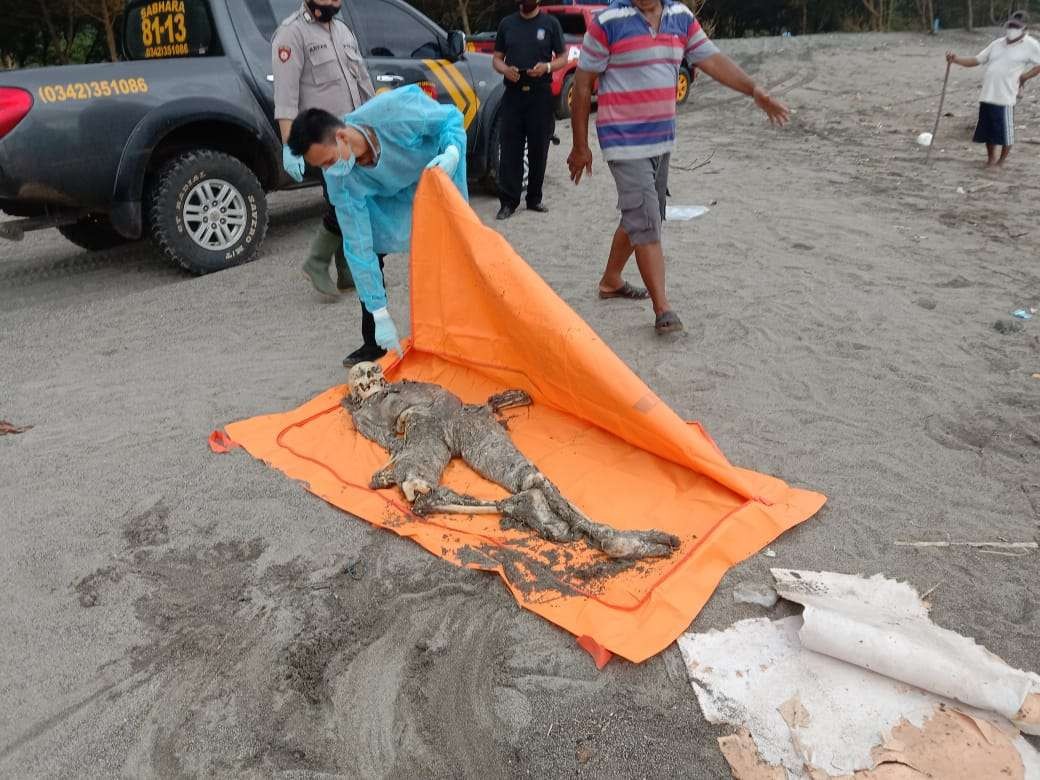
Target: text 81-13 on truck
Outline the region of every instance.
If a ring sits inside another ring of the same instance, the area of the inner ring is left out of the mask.
[[[280,21],[299,8],[299,0],[130,0],[125,7],[122,62],[0,72],[0,210],[19,219],[0,222],[0,239],[19,240],[25,231],[56,226],[68,240],[94,251],[150,235],[169,258],[193,273],[209,273],[254,259],[267,230],[266,192],[297,186],[284,173],[280,162],[282,145],[273,118],[271,39]],[[463,33],[446,32],[402,0],[346,0],[342,17],[358,38],[377,92],[415,83],[439,102],[455,104],[463,114],[468,136],[469,175],[493,185],[499,152],[497,117],[503,87],[488,55],[466,52]],[[320,173],[309,169],[304,186],[318,184]]]

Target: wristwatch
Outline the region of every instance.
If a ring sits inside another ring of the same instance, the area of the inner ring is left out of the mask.
[[[551,61],[549,61],[546,63],[547,69],[547,74],[551,74]]]

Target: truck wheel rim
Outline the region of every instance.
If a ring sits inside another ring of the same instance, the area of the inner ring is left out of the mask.
[[[244,198],[237,188],[226,181],[218,179],[209,179],[201,182],[190,191],[184,202],[182,220],[189,235],[196,244],[209,251],[221,251],[231,248],[242,238],[247,226],[247,212]]]

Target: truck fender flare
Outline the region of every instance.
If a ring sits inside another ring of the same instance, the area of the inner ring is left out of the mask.
[[[272,171],[280,168],[274,150],[280,146],[267,117],[253,115],[239,107],[222,100],[192,97],[164,104],[144,116],[131,133],[124,147],[117,170],[113,188],[111,221],[118,232],[132,238],[140,237],[142,229],[141,201],[148,164],[154,151],[171,133],[184,126],[203,121],[219,121],[237,126],[256,138]]]

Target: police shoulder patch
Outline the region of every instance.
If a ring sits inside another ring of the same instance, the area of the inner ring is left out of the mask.
[[[285,63],[289,61],[292,55],[291,48],[286,46],[278,48],[278,55],[280,62]]]

